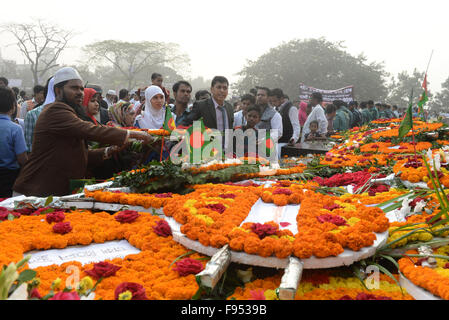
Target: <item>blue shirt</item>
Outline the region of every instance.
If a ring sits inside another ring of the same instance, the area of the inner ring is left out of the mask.
[[[24,135],[21,128],[18,124],[14,123],[8,115],[0,114],[0,168],[4,169],[15,170],[20,168],[20,167],[17,161],[17,155],[21,154],[27,151],[27,148],[25,142]]]

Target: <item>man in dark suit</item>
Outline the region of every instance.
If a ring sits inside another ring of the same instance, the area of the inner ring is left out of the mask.
[[[193,122],[203,118],[204,125],[208,128],[212,129],[216,129],[223,132],[226,129],[233,129],[234,115],[232,105],[225,101],[228,94],[229,81],[225,77],[217,76],[212,79],[211,88],[212,97],[208,99],[195,102],[189,116],[184,119],[182,123],[183,126],[190,126]]]

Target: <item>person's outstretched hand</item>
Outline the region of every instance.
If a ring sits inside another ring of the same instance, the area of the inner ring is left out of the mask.
[[[142,141],[145,144],[152,144],[155,140],[155,138],[148,134],[148,133],[140,131],[130,131],[130,138],[134,138],[134,139]]]

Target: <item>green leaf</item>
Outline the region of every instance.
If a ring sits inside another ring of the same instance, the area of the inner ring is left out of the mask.
[[[188,252],[181,255],[176,258],[169,266],[169,268],[175,263],[181,259],[185,257],[196,253],[195,251],[188,251]]]
[[[417,225],[421,225],[423,223],[414,223],[412,224],[407,224],[399,227],[390,232],[390,236],[391,235],[394,233],[401,231],[407,230],[407,228],[412,228],[412,229],[409,230],[415,230],[412,227]]]
[[[48,209],[41,212],[40,215],[45,215],[45,214],[54,212],[56,210],[53,208],[48,208]]]
[[[31,281],[32,279],[36,277],[36,271],[29,269],[27,269],[20,273],[18,279],[17,279],[19,282],[20,283]]]
[[[375,266],[382,272],[388,276],[400,287],[401,291],[401,292],[404,296],[403,288],[402,287],[396,278],[392,275],[390,271],[389,271],[384,267],[379,264],[375,263],[371,264]]]
[[[29,254],[27,255],[20,261],[16,264],[16,267],[18,271],[23,265],[24,265],[31,259],[31,255]]]
[[[45,207],[50,205],[53,201],[53,196],[49,196],[46,200],[45,205]]]
[[[424,228],[417,228],[419,229],[414,229],[414,230],[408,233],[393,241],[386,244],[377,250],[378,251],[384,251],[389,248],[394,244],[400,241],[421,230],[425,230],[428,231]]]
[[[369,291],[369,290],[366,285],[364,280],[360,272],[359,266],[356,264],[354,264],[352,268],[353,269],[353,273],[359,280],[365,289]]]
[[[11,221],[15,219],[15,216],[12,214],[8,214],[7,218],[10,222]]]
[[[196,293],[192,296],[191,300],[200,300],[201,296],[202,296],[202,292],[203,290],[201,286],[200,286]]]
[[[202,258],[198,258],[194,260],[203,261],[207,261],[211,259],[208,257],[204,257]]]

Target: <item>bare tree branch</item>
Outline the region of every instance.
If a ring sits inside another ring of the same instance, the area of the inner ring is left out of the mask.
[[[12,34],[16,40],[16,45],[24,56],[28,60],[35,84],[49,71],[54,67],[58,66],[57,61],[62,53],[66,48],[69,42],[73,37],[72,31],[67,31],[56,26],[39,19],[35,22],[30,24],[11,23],[0,26],[2,29]]]

